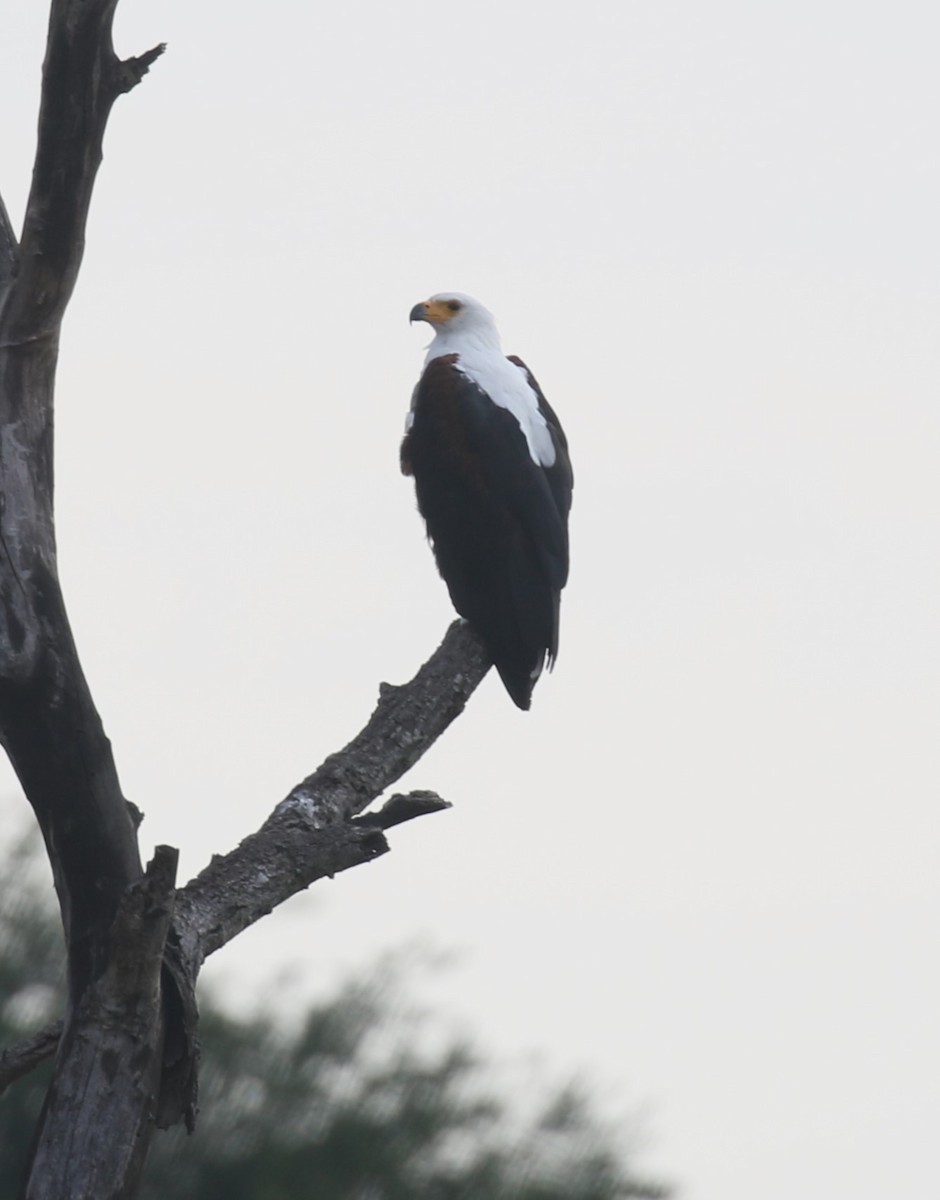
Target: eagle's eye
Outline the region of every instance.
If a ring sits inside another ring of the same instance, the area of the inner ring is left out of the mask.
[[[450,311],[455,313],[459,311],[462,306],[460,302],[456,300],[452,300],[447,302],[447,307]]]

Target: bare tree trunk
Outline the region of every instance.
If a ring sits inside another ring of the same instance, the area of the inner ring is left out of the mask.
[[[193,1123],[195,1086],[195,982],[205,957],[295,892],[326,875],[369,861],[388,849],[383,830],[446,805],[430,792],[393,797],[377,814],[360,814],[414,763],[458,714],[490,666],[482,645],[467,625],[455,623],[430,661],[404,688],[384,687],[377,710],[361,734],[296,788],[258,831],[175,894],[176,851],[161,846],[145,873],[139,860],[136,812],[121,793],[113,756],[81,668],[58,582],[53,504],[53,397],[60,325],[81,264],[86,221],[111,105],[139,82],[164,47],[122,62],[112,48],[111,27],[117,0],[52,0],[34,174],[20,243],[0,200],[0,737],[40,824],[53,869],[68,951],[69,1003],[24,1194],[30,1200],[94,1200],[135,1195],[154,1124]],[[35,1062],[56,1043],[54,1034],[10,1057],[10,1063]]]
[[[115,1087],[99,1128],[110,1138],[128,1138],[136,1160],[123,1165],[101,1154],[90,1172],[66,1129],[81,1138],[74,1097],[93,1084],[92,1067],[122,1057],[115,1028],[137,1017],[137,1036],[154,1054],[163,1030],[159,989],[146,1005],[123,984],[118,967],[116,920],[129,918],[130,907],[121,900],[141,877],[135,822],[121,792],[112,754],[79,663],[58,581],[53,506],[53,391],[61,322],[80,267],[86,222],[107,119],[114,100],[137,82],[161,50],[124,64],[115,56],[110,38],[114,1],[53,0],[43,77],[37,153],[21,243],[17,248],[4,212],[4,262],[7,276],[0,313],[0,737],[39,821],[52,865],[68,947],[69,1005],[54,1084],[49,1092],[37,1141],[28,1197],[131,1194],[148,1141],[140,1134],[143,1114],[128,1103],[128,1089]],[[88,1034],[95,1010],[108,1001],[115,1005],[96,1047]],[[162,941],[151,969],[159,983]],[[68,1152],[77,1169],[64,1162]],[[64,1182],[71,1170],[75,1185]]]

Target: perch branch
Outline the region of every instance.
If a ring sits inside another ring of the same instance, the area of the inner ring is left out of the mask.
[[[328,757],[318,770],[297,785],[258,830],[226,856],[217,857],[178,894],[174,926],[186,971],[194,981],[205,958],[287,898],[319,879],[376,858],[388,849],[382,830],[411,817],[446,807],[445,802],[426,793],[393,798],[383,810],[363,820],[352,820],[415,763],[457,717],[491,665],[479,638],[469,626],[459,621],[452,624],[438,649],[410,682],[398,687],[383,685],[377,707],[365,727],[344,749]]]

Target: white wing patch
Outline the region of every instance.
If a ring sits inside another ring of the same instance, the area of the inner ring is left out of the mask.
[[[413,389],[409,408],[405,418],[405,437],[410,433],[414,423],[415,415],[415,407],[420,384],[420,379]]]
[[[545,419],[538,407],[537,397],[529,383],[525,371],[500,354],[476,355],[462,353],[455,365],[456,369],[474,382],[496,405],[509,411],[516,419],[525,438],[531,458],[539,467],[548,468],[554,465],[556,458],[555,446]]]

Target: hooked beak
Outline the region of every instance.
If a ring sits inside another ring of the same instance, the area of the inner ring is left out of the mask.
[[[409,315],[409,322],[412,323],[416,321],[428,321],[429,311],[427,302],[420,302],[413,307]]]

